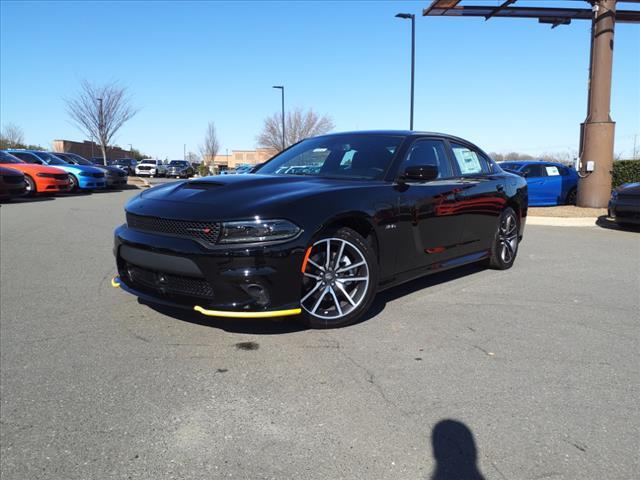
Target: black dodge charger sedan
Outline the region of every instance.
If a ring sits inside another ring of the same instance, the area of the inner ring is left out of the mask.
[[[512,267],[524,229],[528,202],[526,179],[504,171],[477,146],[450,135],[409,131],[374,131],[333,134],[307,139],[288,148],[264,164],[251,175],[220,176],[170,183],[142,192],[126,204],[126,223],[116,229],[114,250],[119,274],[111,283],[150,302],[185,307],[206,315],[242,318],[260,318],[296,315],[310,327],[335,327],[355,323],[369,308],[377,292],[424,275],[473,262],[485,262],[496,270]]]

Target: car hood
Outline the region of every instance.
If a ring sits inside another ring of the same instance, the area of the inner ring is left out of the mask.
[[[37,173],[61,174],[65,174],[66,172],[60,168],[56,167],[45,166],[36,164],[22,163],[13,163],[9,164],[0,164],[5,167],[10,168],[34,175]]]
[[[640,182],[635,182],[633,183],[627,183],[620,186],[614,190],[619,194],[634,196],[640,196]]]
[[[0,175],[7,176],[23,176],[23,173],[15,169],[7,167],[1,166],[0,167]]]
[[[113,166],[97,166],[91,168],[96,168],[106,173],[119,174],[126,170],[121,168]]]
[[[126,211],[137,214],[189,220],[208,219],[244,219],[259,215],[278,214],[286,217],[287,206],[299,208],[301,200],[310,201],[329,192],[365,188],[375,185],[381,185],[385,182],[375,181],[339,180],[315,177],[276,175],[251,175],[210,176],[195,180],[168,183],[145,191],[131,200],[126,206]]]
[[[66,171],[75,173],[80,172],[93,173],[91,174],[100,173],[104,173],[100,168],[82,165],[69,164],[67,165],[56,165],[55,167]]]

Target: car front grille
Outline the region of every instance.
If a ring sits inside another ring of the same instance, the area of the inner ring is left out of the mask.
[[[621,200],[627,202],[640,202],[640,197],[639,195],[625,194],[618,194],[618,200]]]
[[[2,177],[4,182],[8,184],[18,184],[23,183],[24,179],[24,177],[20,175],[6,175]]]
[[[139,166],[138,169],[141,170],[149,170],[153,168],[154,168],[156,167],[144,166]]]
[[[221,232],[221,227],[220,223],[214,222],[201,222],[166,219],[155,217],[143,216],[132,214],[127,212],[126,217],[128,227],[137,230],[170,235],[198,240],[206,244],[211,245],[215,244],[218,240]]]
[[[125,263],[123,273],[131,286],[143,290],[150,290],[158,294],[164,295],[169,294],[212,299],[214,295],[212,287],[206,280],[149,270],[131,264]]]
[[[103,173],[94,173],[91,175],[95,178],[104,178],[105,174]]]
[[[68,178],[69,178],[67,174],[54,174],[51,176],[55,179],[60,180],[68,180]]]

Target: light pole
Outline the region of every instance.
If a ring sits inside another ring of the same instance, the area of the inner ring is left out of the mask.
[[[133,149],[132,144],[128,144],[130,148],[130,155],[133,155]]]
[[[414,94],[415,65],[415,15],[407,13],[399,13],[395,15],[398,18],[407,19],[411,19],[412,38],[411,41],[411,83],[410,106],[410,130],[413,130]]]
[[[285,117],[284,96],[284,86],[274,86],[271,88],[280,89],[281,91],[281,99],[282,105],[281,109],[282,119],[282,150],[286,149],[285,144]]]
[[[183,159],[186,160],[186,144],[183,144]]]

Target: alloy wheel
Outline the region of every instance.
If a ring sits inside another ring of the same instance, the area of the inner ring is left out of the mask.
[[[499,246],[499,253],[502,261],[507,264],[512,262],[515,257],[518,246],[518,232],[517,219],[513,213],[508,213],[501,220],[498,238]]]
[[[26,183],[25,192],[25,196],[29,196],[35,193],[35,186],[32,179],[26,176],[25,177],[25,185]]]
[[[350,242],[341,238],[324,238],[314,243],[311,249],[305,269],[303,283],[303,291],[301,305],[308,314],[321,319],[334,320],[347,316],[362,304],[365,298],[370,278],[369,268],[364,255],[358,247]]]

